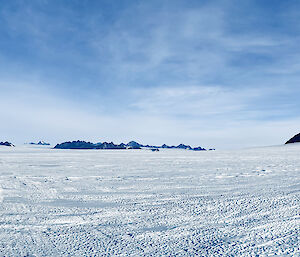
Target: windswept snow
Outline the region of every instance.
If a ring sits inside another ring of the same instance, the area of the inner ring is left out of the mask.
[[[156,152],[141,150],[60,150],[24,147],[8,148],[0,148],[0,256],[144,256],[185,256],[189,255],[212,256],[258,256],[281,255],[300,256],[299,234],[300,228],[300,144],[284,146],[222,152],[197,152],[181,150],[163,150]]]
[[[2,191],[2,188],[0,188],[0,204],[3,200]]]

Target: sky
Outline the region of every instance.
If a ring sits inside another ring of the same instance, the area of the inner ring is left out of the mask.
[[[42,0],[36,1],[0,0],[0,141],[11,141],[17,144],[34,141],[44,140],[54,144],[70,140],[86,140],[94,142],[113,141],[117,143],[135,140],[141,143],[160,145],[164,143],[175,145],[182,143],[198,146],[225,149],[282,144],[295,134],[300,132],[299,102],[300,84],[300,2],[296,0],[226,0],[222,1],[206,0],[153,0],[149,1],[131,0]]]

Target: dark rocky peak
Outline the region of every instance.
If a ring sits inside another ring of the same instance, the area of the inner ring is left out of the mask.
[[[184,149],[192,149],[191,146],[182,144],[180,144],[175,148]]]
[[[125,147],[120,145],[114,144],[113,142],[107,143],[109,142],[106,142],[102,143],[102,144],[101,148],[97,148],[100,149],[125,149]]]
[[[296,135],[287,141],[285,144],[295,143],[300,142],[300,133]]]
[[[191,150],[198,151],[204,151],[207,149],[200,147],[196,147]]]
[[[140,148],[144,146],[135,141],[131,141],[125,146],[127,146],[131,149],[142,149]]]
[[[50,143],[47,143],[43,141],[39,141],[38,143],[32,142],[28,144],[32,145],[50,145]]]
[[[13,147],[15,146],[11,143],[6,141],[7,142],[0,142],[0,145],[5,146]]]

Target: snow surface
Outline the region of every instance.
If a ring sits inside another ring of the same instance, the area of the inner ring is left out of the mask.
[[[31,147],[0,147],[0,256],[161,256],[269,256],[273,255],[290,256],[300,256],[299,236],[300,220],[300,144],[233,151],[198,152],[182,150],[162,150],[158,152],[143,150],[59,150]]]

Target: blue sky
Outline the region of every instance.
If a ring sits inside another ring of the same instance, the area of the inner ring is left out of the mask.
[[[0,129],[1,140],[7,140],[19,143],[43,139],[52,143],[76,139],[90,140],[95,142],[110,140],[117,142],[133,140],[151,144],[174,144],[185,143],[207,147],[228,148],[281,144],[294,134],[299,133],[300,125],[299,109],[300,77],[300,1],[257,1],[253,0],[235,1],[176,1],[168,1],[72,0],[6,1],[0,0],[0,86],[1,92],[0,115],[2,122]]]

